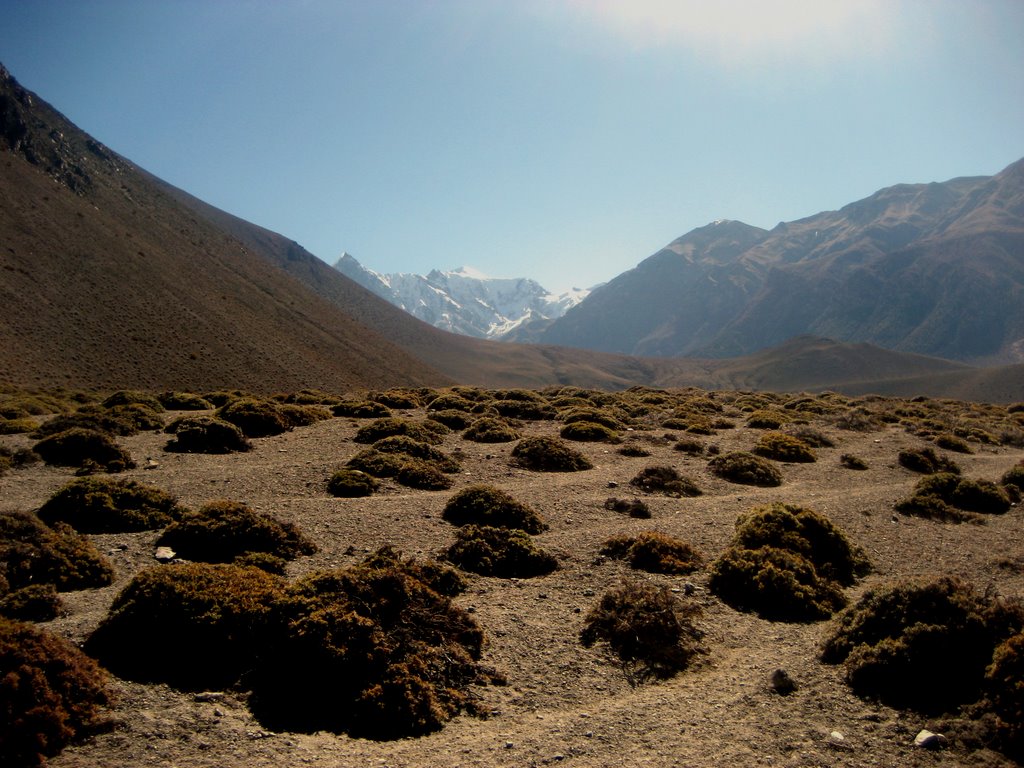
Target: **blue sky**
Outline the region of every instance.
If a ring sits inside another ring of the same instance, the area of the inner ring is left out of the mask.
[[[766,227],[841,206],[894,183],[940,181],[957,176],[993,174],[1024,155],[1024,3],[1019,0],[778,0],[697,2],[693,0],[175,0],[0,0],[0,60],[22,82],[104,143],[160,177],[227,211],[288,236],[331,263],[345,250],[376,271],[424,271],[469,265],[495,277],[530,276],[555,291],[607,281],[691,229],[724,217]]]

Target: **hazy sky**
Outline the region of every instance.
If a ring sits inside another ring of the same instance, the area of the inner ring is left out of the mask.
[[[602,282],[624,271],[688,230],[725,217],[764,227],[833,209],[892,184],[993,174],[1024,155],[1024,0],[367,0],[65,0],[0,0],[0,60],[21,81],[101,141],[153,173],[218,207],[286,235],[331,263],[346,250],[377,271],[424,271],[471,265],[495,277],[530,276],[555,291]]]

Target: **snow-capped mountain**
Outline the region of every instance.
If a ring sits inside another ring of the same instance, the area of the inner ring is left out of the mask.
[[[562,316],[568,309],[581,302],[588,294],[588,290],[577,289],[558,295],[550,293],[535,281],[527,278],[491,278],[469,267],[463,267],[450,271],[433,270],[427,275],[404,273],[382,274],[366,268],[350,255],[344,252],[334,267],[349,278],[418,318],[444,330],[480,338],[498,339],[515,337],[525,341],[525,327],[536,328]]]

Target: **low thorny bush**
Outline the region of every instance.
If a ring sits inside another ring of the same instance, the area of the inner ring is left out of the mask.
[[[530,437],[522,440],[514,447],[511,453],[513,464],[530,470],[552,472],[571,472],[591,469],[593,465],[585,456],[556,438],[544,437]]]
[[[473,525],[519,529],[531,534],[539,534],[548,528],[535,510],[515,499],[507,493],[495,487],[486,485],[473,485],[460,490],[448,500],[442,514],[443,519],[457,526]]]
[[[702,566],[702,558],[688,543],[657,531],[643,531],[634,536],[626,535],[615,536],[605,541],[600,553],[612,558],[626,560],[632,568],[652,573],[675,574],[689,574]]]
[[[56,491],[37,512],[40,519],[51,525],[63,521],[81,533],[111,533],[149,530],[161,528],[180,518],[185,511],[174,496],[158,488],[142,484],[132,480],[117,480],[109,478],[89,477],[75,480]]]
[[[465,570],[482,575],[506,578],[527,578],[549,574],[559,566],[556,558],[536,545],[525,531],[515,528],[467,525],[459,528],[456,540],[444,553],[444,559]]]
[[[246,438],[241,429],[234,424],[213,416],[205,415],[183,417],[166,426],[165,431],[174,436],[166,445],[164,450],[169,452],[186,453],[221,454],[236,452],[246,452],[252,449],[252,443]]]
[[[679,497],[695,497],[703,493],[693,480],[682,475],[672,467],[660,465],[652,465],[645,468],[630,480],[630,485],[650,493],[661,493],[668,496]]]

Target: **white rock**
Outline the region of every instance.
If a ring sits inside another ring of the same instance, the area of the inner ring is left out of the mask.
[[[949,740],[943,734],[937,734],[923,728],[915,738],[914,743],[915,747],[930,749],[939,749],[945,747]]]

